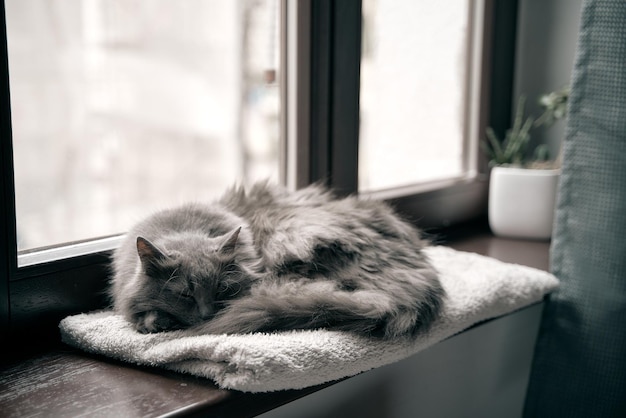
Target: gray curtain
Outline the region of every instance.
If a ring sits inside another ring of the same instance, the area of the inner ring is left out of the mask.
[[[546,303],[535,353],[524,413],[526,417],[626,417],[626,0],[589,0],[584,2],[573,77],[564,147],[563,164],[551,253],[553,273],[561,280],[561,287]]]

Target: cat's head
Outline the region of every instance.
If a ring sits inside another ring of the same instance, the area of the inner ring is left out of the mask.
[[[240,241],[240,227],[222,236],[214,238],[193,234],[180,234],[166,238],[156,244],[140,236],[136,238],[137,253],[140,263],[137,280],[139,285],[131,299],[129,317],[139,332],[156,332],[166,330],[186,328],[210,319],[221,307],[224,302],[246,290],[255,275],[245,263],[249,257]]]

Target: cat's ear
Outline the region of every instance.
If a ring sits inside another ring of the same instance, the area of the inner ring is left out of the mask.
[[[241,230],[241,227],[239,227],[228,235],[225,241],[223,242],[218,251],[221,254],[226,255],[230,255],[234,254],[238,240],[239,234]]]
[[[167,256],[153,244],[145,238],[138,236],[136,242],[137,248],[137,252],[140,259],[144,265],[149,264],[153,265],[156,261],[161,261],[167,258]]]

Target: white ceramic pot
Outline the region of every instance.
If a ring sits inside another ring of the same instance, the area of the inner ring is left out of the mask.
[[[558,182],[560,170],[540,169],[528,169],[508,167],[495,167],[491,171],[490,178],[488,211],[489,225],[496,236],[545,240],[551,238],[555,208]]]

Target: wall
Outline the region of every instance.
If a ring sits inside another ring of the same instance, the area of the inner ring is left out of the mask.
[[[540,95],[557,89],[569,83],[574,60],[578,33],[582,0],[520,0],[518,14],[517,46],[515,70],[514,103],[521,93],[527,96],[527,111],[536,116],[542,114],[537,102]],[[549,142],[551,156],[557,156],[561,139],[564,134],[564,122],[560,121],[549,128],[534,131],[532,139],[534,143]]]

